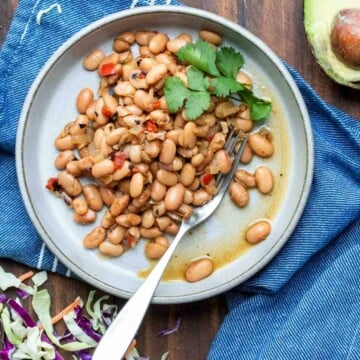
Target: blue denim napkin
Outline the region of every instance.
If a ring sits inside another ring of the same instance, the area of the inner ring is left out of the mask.
[[[289,68],[305,99],[313,126],[315,146],[315,175],[307,207],[293,235],[278,255],[264,270],[241,286],[226,294],[230,311],[217,334],[207,359],[360,359],[360,291],[358,285],[360,270],[359,242],[360,232],[360,122],[324,102],[296,72]],[[179,4],[172,0],[124,0],[117,2],[106,0],[99,1],[43,0],[22,0],[0,54],[0,71],[2,80],[0,87],[0,256],[10,258],[31,266],[65,274],[67,270],[47,249],[35,231],[25,211],[17,185],[14,158],[16,128],[23,101],[32,82],[45,61],[67,38],[87,24],[107,14],[131,7],[161,4]],[[42,16],[38,25],[39,11]]]

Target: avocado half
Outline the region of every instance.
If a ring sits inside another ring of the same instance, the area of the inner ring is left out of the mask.
[[[347,65],[338,59],[332,49],[331,42],[331,30],[334,17],[341,10],[351,8],[360,8],[360,0],[304,0],[304,25],[308,40],[312,47],[312,51],[319,64],[330,78],[339,83],[353,88],[360,89],[360,69],[357,70]]]

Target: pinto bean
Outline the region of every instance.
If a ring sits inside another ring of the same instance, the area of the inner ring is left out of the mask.
[[[167,210],[172,211],[176,210],[179,208],[183,201],[185,190],[185,188],[183,184],[179,183],[175,185],[170,187],[167,191],[165,197],[165,206]]]
[[[157,54],[161,53],[165,50],[167,43],[169,39],[167,35],[163,33],[158,33],[151,38],[148,45],[149,47],[150,52],[153,54]]]
[[[252,159],[253,158],[253,154],[251,149],[249,145],[247,144],[246,144],[242,155],[240,159],[240,162],[244,164],[248,164]]]
[[[125,237],[126,233],[126,229],[120,226],[116,225],[108,229],[107,234],[107,238],[111,243],[116,245],[121,243]]]
[[[76,100],[76,107],[79,113],[84,114],[91,103],[93,102],[94,98],[94,94],[92,90],[88,88],[83,88],[79,93]]]
[[[214,45],[219,45],[222,41],[222,40],[221,36],[214,32],[207,30],[201,30],[199,33],[200,37],[204,40]]]
[[[193,194],[193,200],[192,204],[195,206],[201,206],[208,202],[211,198],[211,196],[203,189],[202,189],[195,191]]]
[[[262,194],[267,194],[271,192],[274,184],[273,177],[272,173],[268,167],[264,166],[260,166],[256,168],[254,175],[257,187]]]
[[[96,212],[90,209],[88,209],[88,210],[85,214],[81,215],[74,213],[73,216],[74,221],[80,224],[86,224],[93,223],[96,219]]]
[[[189,282],[194,282],[199,281],[207,277],[212,273],[214,269],[214,265],[211,259],[209,258],[202,258],[190,262],[188,266],[186,267],[185,272],[185,279]]]
[[[65,169],[67,164],[75,158],[74,152],[71,150],[64,150],[66,151],[62,151],[57,157],[55,161],[55,165],[57,169],[61,170]]]
[[[248,144],[253,152],[257,155],[263,158],[267,158],[272,156],[274,151],[274,147],[270,140],[265,136],[262,135],[258,133],[254,133],[256,134],[251,134],[248,139]]]
[[[144,183],[144,179],[142,174],[140,173],[135,173],[132,177],[130,183],[130,196],[134,198],[138,197],[142,192],[143,191]]]
[[[163,78],[164,78],[167,73],[167,66],[163,64],[158,64],[149,71],[146,76],[146,81],[149,85],[153,85],[157,83]]]
[[[118,215],[122,214],[127,207],[129,203],[130,199],[129,195],[125,194],[117,198],[115,198],[109,210],[111,215],[114,217],[118,216]]]
[[[55,140],[55,146],[59,151],[72,150],[76,147],[76,145],[72,140],[72,136],[70,135],[66,135],[64,136],[58,136]]]
[[[180,174],[180,182],[186,187],[188,186],[194,181],[196,173],[196,169],[189,163],[186,163],[183,167]]]
[[[253,244],[259,243],[267,238],[271,231],[271,226],[269,222],[267,221],[260,221],[255,223],[250,226],[249,227],[246,232],[245,237],[247,241]]]
[[[155,221],[155,217],[152,210],[150,209],[148,210],[147,210],[143,213],[141,225],[142,225],[142,227],[147,229],[152,227],[154,225]]]
[[[80,215],[84,215],[88,211],[88,207],[86,202],[84,199],[80,198],[75,198],[72,202],[72,206],[75,212],[76,213]]]
[[[59,185],[63,188],[66,193],[71,196],[77,196],[81,193],[83,189],[81,184],[80,181],[66,171],[63,171],[58,174],[58,181]]]
[[[99,247],[100,244],[105,240],[106,236],[106,231],[103,227],[99,226],[97,226],[88,234],[84,237],[83,242],[84,247],[90,249]]]
[[[155,227],[150,227],[152,228],[140,228],[140,233],[142,237],[147,238],[154,238],[158,237],[162,235],[162,233],[159,228]]]
[[[99,249],[102,254],[111,257],[117,257],[121,255],[124,251],[124,249],[122,245],[120,244],[113,244],[110,242],[104,241],[99,245]]]
[[[100,186],[99,189],[100,195],[103,202],[106,206],[110,207],[113,202],[115,198],[115,194],[114,190],[104,186]]]
[[[97,49],[93,51],[83,59],[83,67],[87,70],[91,71],[96,70],[105,57],[105,53],[101,50],[99,49]]]
[[[232,182],[229,187],[229,191],[231,200],[238,206],[240,207],[244,207],[248,204],[249,200],[249,194],[245,187],[239,183],[235,182]]]
[[[93,165],[92,170],[92,175],[96,178],[105,177],[105,176],[113,174],[114,170],[114,162],[109,159],[105,159]]]
[[[140,224],[142,219],[141,216],[138,215],[133,213],[125,213],[127,214],[122,214],[116,217],[116,221],[120,226],[127,227],[136,226]]]
[[[254,175],[253,175],[244,169],[240,169],[235,172],[235,179],[248,188],[254,188],[256,185],[256,181]]]
[[[99,211],[102,209],[103,205],[103,201],[101,195],[97,186],[93,184],[88,184],[83,187],[83,190],[84,196],[88,205],[92,210]]]
[[[166,252],[167,248],[163,243],[159,243],[155,241],[151,241],[146,244],[145,251],[145,255],[150,259],[157,259],[161,258],[164,253]]]
[[[183,140],[183,144],[182,146],[188,149],[193,149],[195,146],[197,141],[197,137],[194,132],[195,128],[196,130],[196,125],[195,123],[190,121],[191,122],[186,123],[185,128],[184,126]]]
[[[177,184],[178,180],[177,175],[174,173],[166,170],[160,169],[159,169],[156,174],[156,177],[159,182],[164,185],[169,186],[173,186]]]

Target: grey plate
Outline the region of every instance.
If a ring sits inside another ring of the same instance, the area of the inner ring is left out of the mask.
[[[86,86],[96,90],[98,83],[97,74],[83,71],[81,63],[90,50],[99,47],[110,53],[113,37],[125,30],[143,28],[154,29],[168,33],[170,37],[185,31],[192,34],[195,40],[200,29],[209,29],[223,35],[225,44],[238,48],[245,55],[246,69],[255,78],[257,94],[271,96],[274,101],[274,111],[268,122],[258,126],[269,126],[274,135],[275,155],[267,160],[255,159],[245,167],[251,172],[261,163],[268,165],[276,176],[274,196],[263,196],[253,189],[250,204],[244,209],[237,209],[227,198],[211,219],[182,241],[167,274],[173,278],[182,273],[185,265],[191,258],[208,254],[214,258],[217,268],[211,276],[197,283],[188,283],[180,279],[161,282],[154,298],[154,303],[175,303],[195,301],[219,294],[243,282],[255,274],[271,260],[285,243],[294,229],[302,213],[309,193],[313,170],[313,154],[312,133],[307,111],[299,91],[290,75],[274,53],[256,37],[238,25],[214,14],[191,8],[165,6],[138,9],[120,12],[106,17],[81,30],[59,48],[42,69],[31,88],[24,105],[17,134],[17,172],[21,191],[28,212],[37,230],[51,251],[80,278],[98,288],[121,297],[129,298],[142,281],[139,272],[150,267],[144,255],[144,241],[140,242],[135,249],[116,259],[108,259],[99,256],[97,251],[85,250],[82,245],[82,238],[92,227],[74,225],[69,209],[58,199],[44,189],[47,179],[57,173],[53,163],[57,153],[53,141],[65,124],[76,118],[75,99],[80,89]],[[271,219],[273,231],[266,241],[251,247],[243,241],[243,233],[250,222],[262,217]]]

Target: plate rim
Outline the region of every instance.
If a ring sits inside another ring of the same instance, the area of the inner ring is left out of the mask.
[[[307,108],[299,89],[292,76],[276,54],[263,41],[246,29],[232,21],[213,13],[196,8],[167,5],[160,5],[149,7],[142,7],[116,12],[96,20],[74,34],[57,49],[44,64],[32,84],[25,99],[20,115],[16,137],[16,149],[15,153],[17,178],[23,202],[30,218],[41,238],[52,253],[67,267],[81,279],[95,287],[116,296],[128,298],[133,294],[129,291],[123,290],[105,283],[78,267],[66,256],[61,251],[55,243],[47,234],[35,211],[32,207],[25,180],[25,175],[22,163],[24,130],[31,110],[33,99],[46,76],[62,55],[82,38],[92,32],[111,23],[128,17],[151,13],[174,13],[201,17],[239,33],[246,38],[267,56],[284,78],[287,85],[292,92],[302,118],[307,149],[305,180],[301,190],[302,195],[298,202],[292,219],[287,225],[282,235],[263,257],[246,271],[246,275],[240,274],[228,282],[209,289],[183,296],[179,295],[155,296],[151,302],[161,304],[170,304],[191,302],[205,299],[227,291],[252,277],[269,263],[278,253],[290,237],[303,213],[309,196],[313,177],[314,163],[314,149],[312,128]]]

